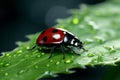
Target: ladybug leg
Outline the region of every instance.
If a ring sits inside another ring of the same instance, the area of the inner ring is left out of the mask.
[[[73,50],[70,48],[66,46],[67,49],[71,51],[76,55],[81,55],[79,54],[78,54]]]
[[[82,51],[89,51],[87,50],[82,46],[81,46],[77,48],[82,49],[84,50]]]
[[[38,45],[34,45],[31,49],[28,50],[32,50],[36,48],[37,46]]]
[[[61,46],[61,50],[63,54],[63,59],[65,59],[65,54],[62,44]]]
[[[80,48],[84,50],[85,51],[89,51],[84,48],[84,47]]]
[[[53,52],[56,47],[57,46],[53,46],[51,49],[49,59],[52,57]]]

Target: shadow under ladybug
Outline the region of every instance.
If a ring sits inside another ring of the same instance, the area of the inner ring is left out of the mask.
[[[87,51],[83,46],[83,43],[76,37],[71,33],[66,30],[59,28],[49,28],[47,29],[41,33],[37,39],[36,44],[32,49],[33,49],[38,46],[42,46],[47,47],[51,49],[49,59],[52,57],[53,52],[56,48],[60,48],[63,54],[63,59],[65,59],[65,55],[64,48],[65,48],[71,51],[76,54],[75,52],[70,46],[76,47],[80,49],[84,49],[82,50]],[[78,53],[77,55],[79,55]]]

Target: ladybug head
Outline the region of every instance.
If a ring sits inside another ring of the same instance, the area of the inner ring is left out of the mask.
[[[81,49],[83,47],[83,43],[79,41],[77,43],[77,47],[79,47]]]
[[[84,51],[88,51],[83,47],[83,43],[81,41],[77,41],[77,47],[84,50]]]

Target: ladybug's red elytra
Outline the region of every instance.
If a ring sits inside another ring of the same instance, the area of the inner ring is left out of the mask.
[[[50,47],[51,49],[49,58],[53,57],[52,56],[52,54],[55,48],[61,48],[61,49],[63,53],[63,59],[65,59],[65,53],[63,49],[66,48],[73,51],[74,52],[70,47],[70,46],[77,47],[80,49],[83,49],[85,51],[87,50],[83,47],[83,43],[76,37],[71,33],[66,30],[59,28],[49,28],[47,29],[41,33],[37,39],[36,44],[32,49],[36,47],[37,46],[41,46]]]

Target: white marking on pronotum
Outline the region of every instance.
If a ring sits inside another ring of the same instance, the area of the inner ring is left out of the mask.
[[[73,38],[71,41],[71,44],[73,44],[75,40]]]
[[[61,28],[56,28],[65,32],[63,33],[66,34],[66,32],[72,35],[77,39],[78,39],[78,37],[74,36],[74,34],[66,30]]]
[[[67,42],[68,40],[68,39],[65,35],[64,42]]]
[[[73,45],[77,46],[79,44],[77,42]]]
[[[60,39],[60,34],[54,34],[53,37],[55,39]]]

